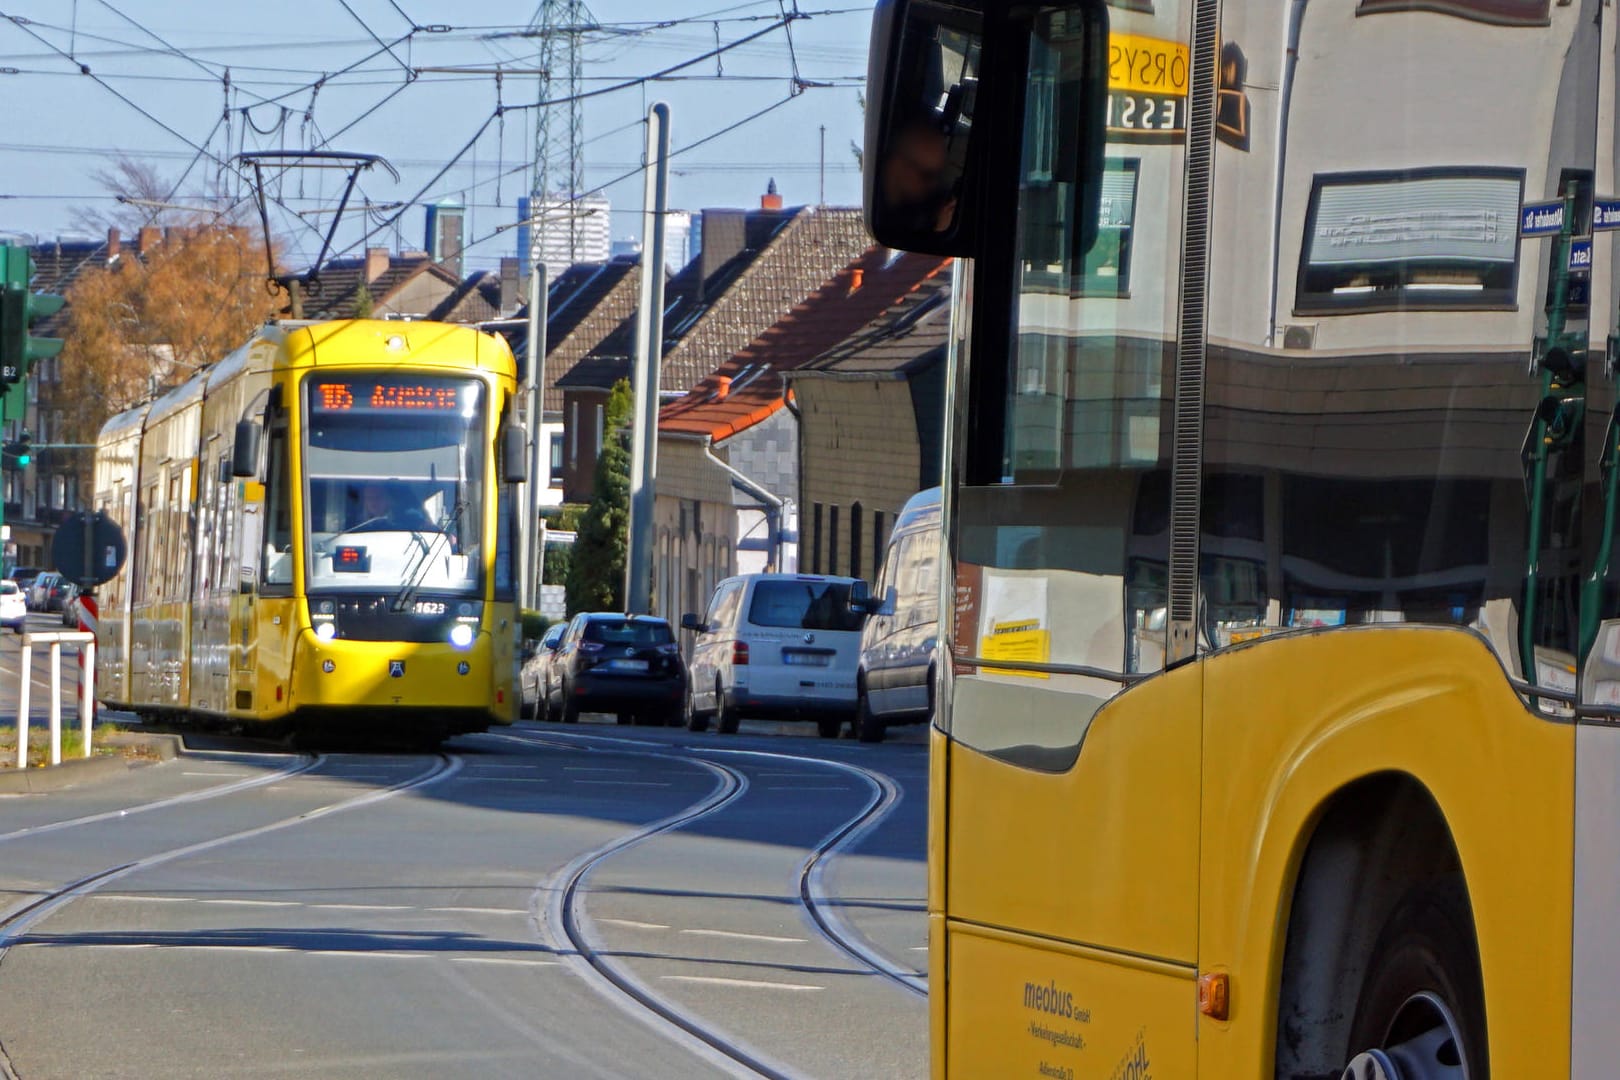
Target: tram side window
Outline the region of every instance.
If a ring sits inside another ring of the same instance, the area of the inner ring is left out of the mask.
[[[268,519],[266,523],[265,560],[263,582],[266,587],[290,587],[293,579],[291,489],[286,428],[272,430],[269,442],[267,492]]]

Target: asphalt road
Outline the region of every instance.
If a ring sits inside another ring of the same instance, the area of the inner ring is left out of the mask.
[[[440,755],[262,753],[242,743],[139,769],[111,783],[37,796],[0,797],[0,1074],[27,1078],[259,1076],[380,1077],[910,1077],[927,1073],[924,893],[926,751],[918,736],[877,746],[788,735],[694,735],[681,730],[527,724],[449,742]]]

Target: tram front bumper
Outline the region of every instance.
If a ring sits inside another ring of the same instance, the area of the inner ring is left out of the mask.
[[[385,711],[404,709],[499,709],[492,678],[492,639],[488,633],[478,633],[470,645],[462,649],[446,643],[371,642],[342,639],[322,640],[309,630],[299,634],[293,667],[292,706],[295,710],[351,709]]]

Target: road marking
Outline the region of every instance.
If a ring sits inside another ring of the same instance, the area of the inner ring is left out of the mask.
[[[930,947],[926,945],[916,946],[910,947],[910,951],[926,952]]]
[[[169,896],[148,896],[132,894],[94,894],[87,898],[94,901],[112,901],[150,903],[189,903],[194,902],[193,898]]]
[[[416,960],[429,958],[430,954],[421,953],[394,952],[359,950],[296,950],[312,956],[330,956],[348,958],[368,958],[411,959]]]
[[[228,777],[241,775],[240,773],[223,771],[182,771],[181,776],[204,777]]]
[[[615,925],[638,929],[653,930],[669,930],[669,926],[662,924],[655,924],[624,919],[601,917],[593,917],[593,921],[597,923]]]
[[[681,929],[679,933],[698,936],[721,937],[731,939],[749,940],[773,943],[807,943],[807,939],[766,935],[713,929]]]
[[[799,992],[808,991],[819,991],[826,988],[817,985],[785,983],[715,977],[676,975],[663,975],[662,980],[711,985],[719,985],[753,989],[773,989]]]
[[[452,957],[452,962],[497,965],[541,967],[561,966],[562,961],[554,960],[535,960],[511,958],[487,957]]]
[[[193,902],[203,904],[229,906],[260,907],[295,907],[300,905],[296,902],[288,901],[273,901],[238,899],[197,899]]]
[[[407,905],[369,905],[330,903],[309,905],[312,909],[323,910],[369,911],[410,911],[415,909]]]
[[[426,910],[437,913],[472,914],[482,914],[512,916],[528,916],[528,911],[523,909],[488,908],[480,907],[434,907]]]

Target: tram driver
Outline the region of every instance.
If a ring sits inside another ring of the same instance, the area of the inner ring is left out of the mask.
[[[379,482],[369,482],[360,486],[357,511],[350,515],[353,521],[347,531],[431,531],[438,528],[419,505],[412,503],[389,486]]]

